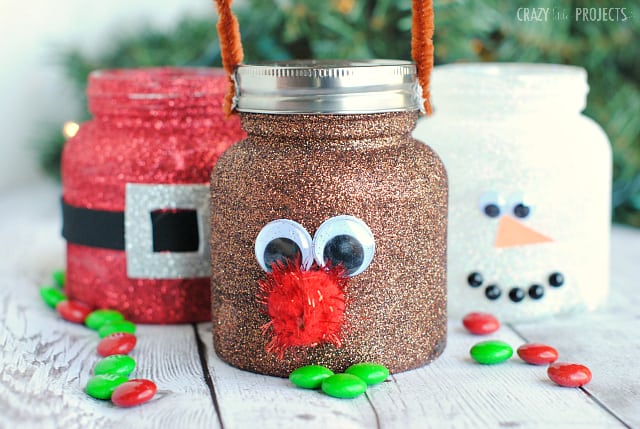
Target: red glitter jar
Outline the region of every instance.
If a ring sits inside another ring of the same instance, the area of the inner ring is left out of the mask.
[[[219,155],[229,146],[244,137],[237,118],[226,120],[221,108],[228,81],[222,70],[202,68],[151,68],[141,69],[95,71],[89,77],[87,96],[93,119],[83,124],[77,135],[66,143],[62,157],[63,205],[63,235],[67,241],[67,280],[65,288],[68,297],[98,307],[118,309],[130,320],[141,323],[184,323],[210,320],[208,217],[208,184],[210,172]]]

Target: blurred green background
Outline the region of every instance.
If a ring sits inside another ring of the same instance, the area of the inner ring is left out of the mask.
[[[548,0],[512,1],[435,0],[435,64],[465,61],[502,61],[560,63],[582,66],[588,71],[591,88],[585,113],[603,126],[613,145],[614,169],[612,203],[614,221],[640,227],[640,2],[607,0],[569,1]],[[246,0],[233,6],[240,22],[246,62],[300,58],[387,58],[410,59],[411,0]],[[98,56],[88,56],[73,48],[59,53],[58,58],[77,87],[77,96],[83,99],[87,76],[90,71],[101,68],[171,65],[180,66],[221,66],[214,19],[207,17],[184,19],[169,33],[143,27],[134,34],[114,28],[113,49]],[[42,168],[53,176],[59,176],[60,153],[64,140],[60,132],[61,125],[54,125],[36,142]],[[575,17],[581,8],[595,9],[597,22]],[[547,8],[548,14],[533,20],[533,14]],[[86,111],[83,118],[70,118],[80,122],[90,117]],[[607,20],[602,17],[603,7],[608,11]]]

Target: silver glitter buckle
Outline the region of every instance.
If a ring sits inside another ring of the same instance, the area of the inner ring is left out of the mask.
[[[125,244],[127,263],[127,277],[132,278],[161,279],[172,279],[206,277],[210,277],[209,242],[209,184],[141,184],[127,183],[125,194]],[[152,213],[159,210],[192,210],[196,212],[198,236],[198,247],[196,251],[177,252],[161,251],[154,251]]]

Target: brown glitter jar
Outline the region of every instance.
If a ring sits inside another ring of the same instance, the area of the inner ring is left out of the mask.
[[[393,374],[425,365],[441,354],[446,344],[446,270],[447,176],[441,161],[429,147],[411,138],[421,103],[413,62],[376,60],[363,62],[313,61],[239,66],[235,75],[237,108],[247,138],[228,149],[217,162],[212,175],[211,202],[212,304],[214,345],[218,356],[235,367],[282,377],[304,364],[320,364],[339,372],[354,363],[371,361],[384,364]]]

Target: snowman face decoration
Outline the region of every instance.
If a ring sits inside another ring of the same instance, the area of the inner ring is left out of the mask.
[[[495,240],[493,244],[494,250],[512,248],[512,250],[501,250],[505,252],[518,253],[514,248],[553,243],[553,239],[537,231],[528,225],[527,220],[534,217],[535,205],[521,192],[513,193],[506,197],[495,191],[487,191],[481,195],[478,209],[493,224],[491,229],[495,229]],[[471,271],[467,277],[467,284],[473,288],[482,288],[484,294],[487,299],[493,301],[499,300],[504,294],[512,303],[518,303],[526,299],[539,300],[545,296],[548,287],[559,288],[565,284],[564,276],[561,271],[554,270],[548,274],[546,285],[532,280],[531,285],[526,283],[509,285],[491,281],[485,282],[485,275],[480,271]]]
[[[606,294],[607,261],[606,230],[600,226],[606,222],[606,214],[599,208],[591,208],[585,195],[590,190],[580,187],[580,177],[571,177],[565,166],[558,159],[535,156],[522,157],[520,165],[505,163],[503,168],[483,167],[479,170],[464,170],[463,166],[472,164],[471,158],[457,155],[449,164],[452,181],[451,194],[448,267],[449,310],[452,315],[461,316],[470,311],[488,311],[506,321],[529,320],[551,315],[593,308]],[[455,168],[462,172],[456,177]],[[499,164],[493,159],[493,167]]]
[[[601,128],[580,113],[585,106],[588,87],[584,70],[554,64],[447,64],[433,70],[432,89],[435,114],[417,125],[414,135],[434,148],[443,161],[448,172],[450,192],[447,269],[448,307],[450,316],[461,317],[472,311],[488,311],[506,321],[524,320],[594,308],[606,298],[609,280],[609,249],[611,153],[607,139]]]
[[[511,115],[499,116],[499,120],[463,121],[460,116],[448,115],[444,112],[418,126],[415,134],[433,146],[447,168],[450,188],[447,268],[448,308],[451,317],[461,317],[472,311],[490,312],[505,322],[533,320],[554,315],[580,312],[593,309],[603,302],[607,296],[609,279],[609,230],[610,170],[601,167],[610,157],[607,146],[588,144],[593,133],[602,132],[592,128],[581,129],[558,121],[546,125],[542,122],[533,127]]]

